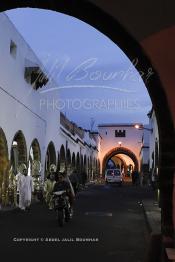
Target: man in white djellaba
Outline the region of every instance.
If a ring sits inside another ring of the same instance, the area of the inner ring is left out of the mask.
[[[28,176],[27,172],[27,168],[23,169],[23,174],[24,175],[20,176],[18,183],[19,195],[19,207],[21,210],[25,210],[27,209],[29,210],[31,203],[32,192],[34,191],[33,180],[31,176]]]
[[[16,206],[20,207],[19,206],[19,182],[21,178],[23,175],[23,170],[28,168],[27,167],[24,163],[22,163],[19,168],[18,171],[18,172],[15,179],[16,179],[16,194],[17,192]]]

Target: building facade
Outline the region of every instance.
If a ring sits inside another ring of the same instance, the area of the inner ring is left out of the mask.
[[[117,156],[117,158],[122,159],[123,163],[127,163],[127,167],[128,166],[133,163],[133,168],[139,171],[140,169],[140,151],[142,139],[143,131],[143,129],[136,129],[134,123],[130,123],[125,124],[102,124],[98,126],[99,133],[102,139],[101,142],[101,150],[99,155],[100,161],[101,171],[100,169],[101,174],[104,174],[108,160],[112,158],[115,161],[113,158]],[[142,126],[142,124],[139,125]]]
[[[149,169],[150,163],[150,134],[151,130],[150,125],[145,125],[143,130],[142,141],[140,152],[140,165],[141,181],[141,185],[147,184],[150,183],[150,167]]]
[[[50,5],[50,0],[34,2],[34,1],[15,1],[5,1],[1,6],[1,11],[15,8],[24,7],[42,8],[68,14],[90,24],[110,38],[113,42],[120,46],[132,61],[133,57],[139,58],[136,67],[142,74],[142,78],[152,99],[159,127],[160,157],[159,174],[160,180],[161,202],[161,244],[162,248],[161,253],[164,254],[166,247],[175,247],[175,178],[175,134],[174,130],[175,122],[174,90],[175,80],[174,76],[175,60],[174,46],[175,42],[174,33],[175,29],[174,25],[175,21],[174,10],[174,0],[161,2],[156,0],[154,5],[152,0],[143,1],[143,4],[140,4],[136,1],[101,1],[97,0],[79,1],[53,1]],[[162,255],[162,262],[168,260]],[[130,12],[126,12],[126,6],[129,11]]]
[[[98,171],[98,152],[99,148],[98,141],[98,134],[93,134],[89,131],[85,131],[65,118],[58,108],[54,108],[53,96],[56,95],[51,92],[47,92],[50,88],[54,88],[56,84],[54,80],[48,77],[46,70],[30,47],[25,41],[5,14],[1,12],[0,17],[0,106],[1,113],[0,122],[0,201],[1,205],[13,204],[15,200],[15,176],[18,172],[22,163],[27,165],[29,174],[34,176],[36,185],[43,182],[47,175],[51,164],[55,164],[58,170],[66,169],[69,174],[74,167],[80,172],[84,169],[88,174],[91,179]]]

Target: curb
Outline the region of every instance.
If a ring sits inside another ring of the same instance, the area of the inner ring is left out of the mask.
[[[153,233],[153,230],[149,221],[149,219],[147,215],[145,207],[143,201],[139,201],[139,203],[142,209],[144,216],[147,228],[149,234]]]
[[[148,230],[149,233],[156,234],[160,234],[161,232],[161,211],[160,209],[156,207],[154,209],[154,203],[152,208],[152,206],[147,206],[147,202],[146,205],[142,199],[140,202],[140,204],[142,207],[143,212],[145,219]]]
[[[147,232],[149,236],[148,245],[145,255],[144,262],[159,262],[163,261],[161,259],[162,239],[161,241],[162,237],[161,232],[158,232],[153,229],[151,225],[151,223],[147,214],[147,212],[144,205],[143,201],[139,201],[139,203],[142,209],[144,215],[145,221],[146,222]]]

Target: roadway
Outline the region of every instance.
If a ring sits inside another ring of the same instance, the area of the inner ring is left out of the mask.
[[[101,260],[128,262],[143,262],[148,243],[148,232],[143,211],[140,203],[147,191],[140,187],[136,187],[126,182],[122,187],[109,185],[98,184],[90,186],[77,194],[73,219],[62,228],[58,226],[55,212],[48,209],[45,205],[39,202],[32,205],[31,210],[23,212],[16,210],[9,212],[1,212],[0,217],[0,237],[1,255],[4,251],[4,255],[12,259],[21,256],[27,256],[31,261],[34,257],[37,259],[57,257],[66,261],[74,260],[81,261],[92,260],[96,259]]]

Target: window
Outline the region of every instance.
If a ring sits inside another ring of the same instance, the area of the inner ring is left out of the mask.
[[[17,45],[11,40],[10,45],[10,53],[15,59],[16,57],[17,49]]]
[[[107,176],[120,176],[121,174],[120,170],[119,170],[113,169],[115,170],[108,170],[107,172]]]
[[[115,137],[126,137],[126,130],[115,130]]]
[[[35,90],[38,90],[36,89],[43,87],[41,86],[46,85],[49,80],[47,77],[42,71],[39,66],[31,66],[29,67],[25,67],[24,77],[26,81],[32,85]]]

